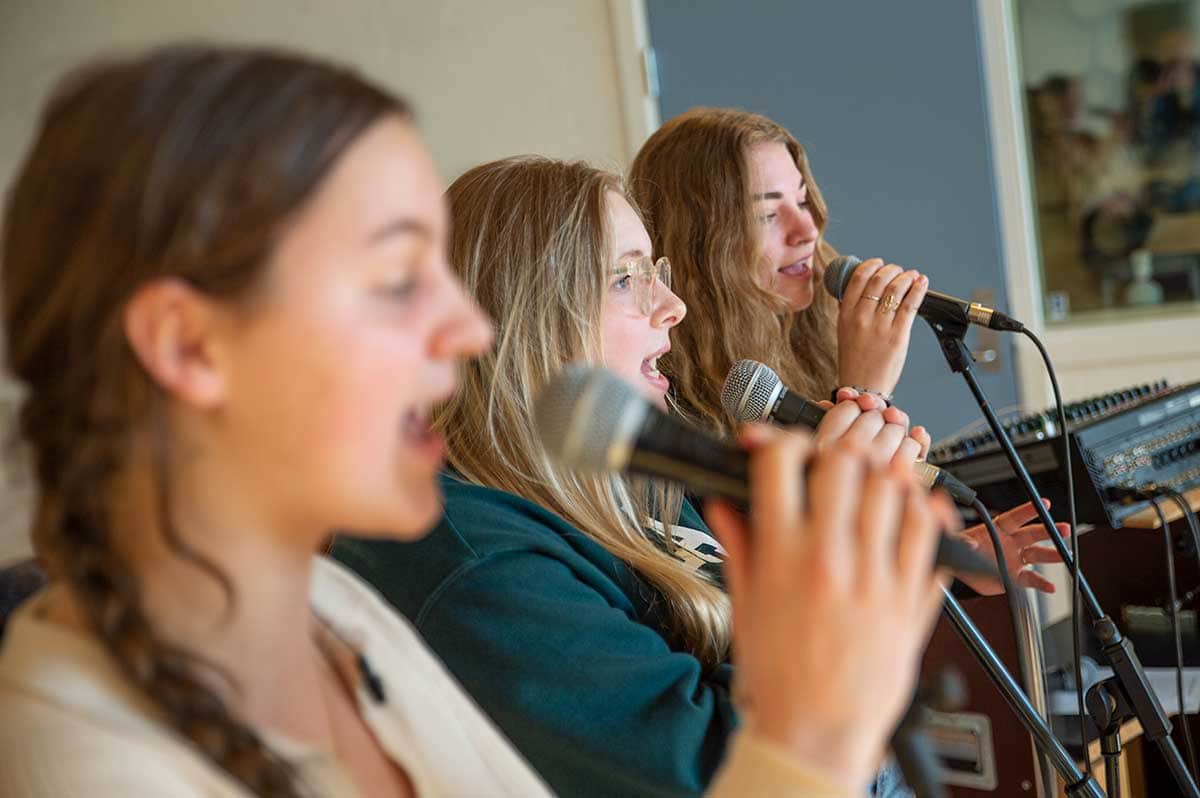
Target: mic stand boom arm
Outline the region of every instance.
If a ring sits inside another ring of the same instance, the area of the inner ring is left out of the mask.
[[[1113,670],[1123,699],[1133,710],[1142,727],[1144,736],[1157,744],[1182,793],[1190,798],[1200,798],[1200,789],[1186,767],[1183,758],[1170,735],[1171,725],[1129,640],[1122,635],[1114,622],[1105,613],[1081,571],[1078,575],[1080,593],[1095,635],[1101,645],[1103,657]],[[962,375],[1062,560],[1072,572],[1077,567],[1066,544],[1041,500],[1029,474],[989,402],[971,368],[972,359],[964,341],[967,325],[942,322],[930,322],[951,370]]]

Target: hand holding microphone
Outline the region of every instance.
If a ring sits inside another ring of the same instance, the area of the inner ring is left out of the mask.
[[[760,421],[772,422],[784,426],[803,425],[818,431],[818,440],[839,438],[850,433],[856,423],[861,428],[853,431],[855,442],[865,446],[873,424],[878,436],[869,445],[884,459],[908,460],[917,456],[913,449],[916,444],[903,440],[905,427],[898,424],[888,424],[892,430],[885,429],[882,416],[859,418],[852,407],[839,408],[846,403],[827,409],[788,390],[769,366],[752,360],[741,360],[730,370],[722,390],[722,405],[732,418],[741,423]],[[975,492],[949,474],[927,463],[917,461],[912,467],[926,488],[940,487],[948,491],[956,502],[970,506],[975,498]],[[832,421],[833,425],[823,433],[822,427]],[[907,446],[901,455],[896,454],[902,446]]]
[[[842,255],[825,266],[823,280],[826,290],[841,303],[838,316],[839,361],[838,377],[841,384],[861,386],[887,394],[894,389],[906,359],[912,323],[918,314],[933,323],[959,326],[975,324],[998,330],[1018,332],[1024,329],[1021,323],[991,308],[928,289],[928,279],[917,272],[875,259],[863,260],[851,255]]]
[[[912,295],[908,306],[919,315],[931,321],[961,325],[973,324],[1001,331],[1020,332],[1025,329],[1020,322],[992,308],[931,290],[926,290]],[[864,261],[852,255],[844,255],[835,259],[825,267],[823,281],[828,293],[843,303],[851,301],[863,293],[858,286],[871,285],[864,278],[878,270],[871,265],[877,261]]]
[[[841,302],[838,314],[838,380],[844,385],[865,387],[890,396],[900,377],[907,355],[912,325],[928,287],[928,279],[919,273],[876,258],[863,262],[845,282],[845,291],[834,296]],[[827,276],[834,264],[829,264],[824,272]]]
[[[845,436],[861,444],[870,456],[878,457],[882,463],[891,460],[908,463],[924,459],[931,441],[922,428],[910,428],[908,415],[897,407],[885,405],[882,399],[871,394],[862,394],[851,388],[839,388],[835,402],[823,401],[816,403],[827,412],[816,430],[815,441],[819,449]]]

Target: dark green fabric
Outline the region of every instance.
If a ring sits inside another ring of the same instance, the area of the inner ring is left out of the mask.
[[[706,675],[695,658],[672,648],[662,634],[662,598],[625,565],[561,518],[517,496],[443,477],[447,515],[431,535],[412,543],[338,537],[331,554],[366,579],[412,622],[461,683],[558,794],[565,796],[684,796],[702,793],[719,763],[736,720],[730,697],[731,666],[725,665]],[[686,504],[680,525],[707,530],[695,510]]]

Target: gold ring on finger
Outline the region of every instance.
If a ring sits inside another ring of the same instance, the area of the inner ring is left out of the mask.
[[[893,293],[884,298],[880,308],[880,312],[895,312],[900,305],[900,301]]]
[[[871,295],[863,293],[863,298],[868,300],[877,302],[881,300],[880,296]]]

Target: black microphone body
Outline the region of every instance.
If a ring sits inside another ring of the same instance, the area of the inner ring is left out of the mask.
[[[652,407],[620,379],[602,370],[573,366],[549,384],[538,400],[536,411],[538,432],[550,454],[569,467],[586,471],[621,471],[683,483],[699,495],[725,498],[742,510],[749,509],[749,454]],[[963,542],[943,535],[939,541],[936,564],[958,572],[996,576],[995,566]]]
[[[729,414],[740,422],[755,421],[766,421],[785,426],[800,424],[815,430],[826,414],[826,409],[794,393],[784,386],[773,369],[759,362],[747,359],[737,362],[727,376],[722,392],[722,405]],[[977,493],[953,476],[933,465],[922,462],[913,465],[921,482],[929,488],[942,488],[960,505],[973,506]]]
[[[803,425],[808,428],[815,430],[825,415],[827,411],[816,404],[796,394],[784,387],[774,405],[767,413],[766,419],[778,425],[787,426]]]
[[[929,289],[918,310],[918,314],[930,321],[960,325],[974,324],[1002,331],[1021,332],[1024,328],[1020,322],[992,308]],[[828,292],[840,301],[853,272],[862,261],[853,255],[845,255],[837,257],[826,267],[823,282]]]

